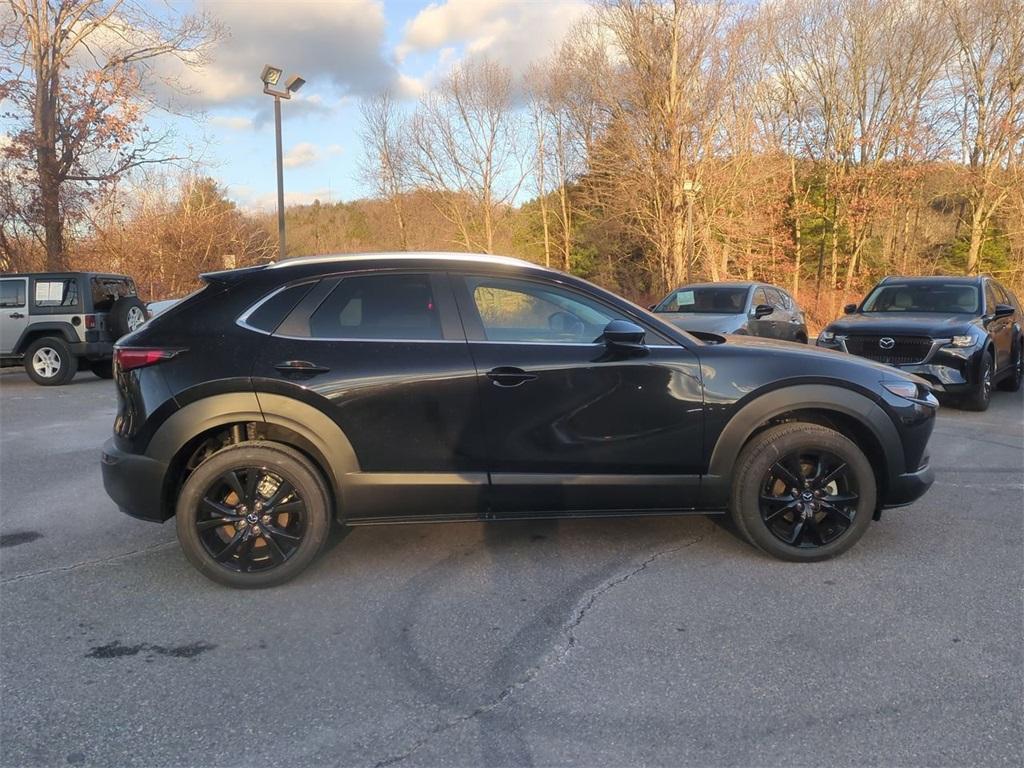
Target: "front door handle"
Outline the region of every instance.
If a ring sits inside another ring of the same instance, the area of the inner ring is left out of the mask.
[[[26,316],[22,313],[18,312],[13,312],[8,316],[14,319],[21,319],[25,317]]]
[[[299,360],[292,360],[279,363],[274,366],[275,369],[285,375],[314,375],[329,372],[330,368],[319,366],[309,361]]]
[[[515,387],[527,382],[538,379],[537,375],[528,373],[520,368],[508,366],[501,366],[493,369],[487,373],[488,378],[497,386],[504,387]]]

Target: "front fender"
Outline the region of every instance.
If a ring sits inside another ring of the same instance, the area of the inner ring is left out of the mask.
[[[886,483],[905,472],[902,441],[892,420],[882,407],[864,395],[837,385],[821,384],[803,384],[776,389],[753,398],[736,412],[719,435],[711,454],[707,473],[702,480],[702,504],[711,508],[721,508],[728,504],[733,469],[740,452],[753,433],[771,419],[795,410],[811,410],[836,413],[855,420],[867,431],[882,450],[887,465],[881,469]]]

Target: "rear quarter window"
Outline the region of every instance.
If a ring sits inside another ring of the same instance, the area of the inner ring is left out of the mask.
[[[136,290],[133,281],[127,278],[111,278],[93,277],[91,281],[91,293],[94,312],[109,312],[118,299],[136,295]]]
[[[310,290],[315,283],[306,283],[289,287],[271,294],[255,304],[243,318],[243,322],[250,327],[269,333],[273,333],[284,319]]]
[[[79,287],[77,278],[66,278],[64,279],[36,279],[32,293],[33,304],[38,307],[50,308],[59,307],[77,307],[79,303]]]

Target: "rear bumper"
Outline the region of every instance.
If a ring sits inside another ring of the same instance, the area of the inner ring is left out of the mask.
[[[934,472],[927,462],[923,467],[914,472],[898,475],[890,481],[882,504],[882,508],[888,508],[904,506],[912,503],[924,495],[934,482]]]
[[[84,357],[91,360],[100,360],[113,358],[113,342],[107,341],[98,341],[96,342],[75,342],[70,345],[72,353],[79,357]]]
[[[104,488],[110,497],[124,513],[139,519],[162,523],[172,515],[166,513],[162,501],[162,491],[167,469],[167,464],[143,455],[127,453],[117,448],[112,438],[104,444],[101,461]]]

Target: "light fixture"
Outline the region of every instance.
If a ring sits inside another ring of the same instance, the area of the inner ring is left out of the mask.
[[[283,72],[282,69],[269,65],[265,65],[261,75],[261,79],[265,85],[265,86],[270,87],[277,85]]]
[[[283,153],[281,119],[281,99],[291,99],[291,94],[297,92],[306,82],[301,76],[296,74],[287,79],[283,90],[278,87],[284,71],[280,68],[270,65],[265,65],[260,76],[264,86],[263,92],[274,97],[275,137],[276,147],[277,195],[279,246],[279,259],[284,260],[286,251],[285,240],[284,190],[283,183]]]

